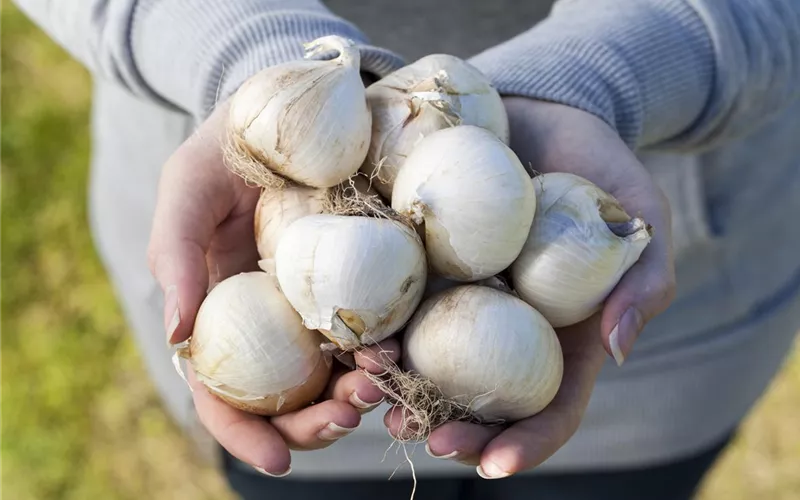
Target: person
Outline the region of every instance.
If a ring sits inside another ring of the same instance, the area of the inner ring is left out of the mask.
[[[600,315],[559,332],[565,355],[565,379],[557,398],[545,412],[503,430],[455,422],[437,429],[413,460],[419,481],[416,498],[687,499],[782,364],[800,324],[800,99],[800,3],[792,0],[562,0],[555,3],[506,0],[460,2],[309,0],[170,1],[140,0],[16,0],[23,10],[94,73],[91,221],[96,242],[152,377],[171,416],[192,434],[197,417],[224,449],[223,465],[232,486],[244,498],[409,498],[409,469],[385,481],[402,460],[383,459],[390,440],[377,407],[382,395],[357,371],[336,375],[323,402],[295,413],[267,420],[235,411],[201,389],[190,392],[174,372],[161,330],[173,344],[190,336],[193,318],[209,284],[255,265],[252,220],[257,193],[225,170],[220,149],[226,101],[242,82],[263,67],[302,56],[302,44],[323,35],[340,34],[359,43],[365,79],[377,80],[408,60],[439,51],[466,58],[490,78],[505,98],[511,129],[511,145],[522,161],[540,172],[569,171],[591,179],[656,228],[652,244],[611,295]],[[367,351],[357,362],[372,370],[374,358]],[[396,340],[383,347],[399,355]]]

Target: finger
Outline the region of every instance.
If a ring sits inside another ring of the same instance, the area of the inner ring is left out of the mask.
[[[406,410],[401,406],[395,405],[390,407],[384,415],[384,423],[390,435],[394,438],[400,440],[406,440],[412,437],[412,436],[417,430],[416,426],[409,423],[407,418],[408,414]]]
[[[346,402],[330,400],[298,411],[272,418],[271,423],[280,433],[289,447],[295,449],[310,450],[324,448],[355,430],[360,423],[361,417],[358,411]]]
[[[370,411],[382,403],[384,399],[384,395],[381,390],[377,387],[359,370],[353,370],[337,373],[332,379],[329,385],[328,399],[332,399],[348,403],[358,410],[362,414]]]
[[[187,375],[192,391],[195,408],[201,422],[215,439],[232,455],[242,461],[255,467],[265,474],[278,477],[286,476],[291,470],[291,459],[289,450],[279,432],[268,423],[264,418],[235,409],[207,391],[204,385],[196,379],[193,371],[189,367]]]
[[[589,400],[598,373],[603,365],[605,357],[602,345],[596,334],[600,318],[596,316],[583,323],[559,330],[559,337],[562,342],[564,358],[564,374],[559,391],[553,401],[540,413],[516,423],[501,433],[487,445],[481,456],[478,474],[485,478],[502,478],[538,466],[564,445],[577,429]]]
[[[483,426],[466,422],[449,422],[433,430],[428,437],[425,447],[427,453],[434,458],[449,459],[467,464],[478,465],[481,453],[485,447],[491,440],[502,432],[502,428],[498,426]],[[396,439],[401,440],[417,439],[418,427],[408,419],[409,414],[406,410],[398,406],[393,406],[384,414],[384,422],[390,435]]]
[[[395,339],[388,339],[376,345],[368,346],[355,353],[355,361],[358,366],[374,374],[381,374],[386,372],[387,368],[387,362],[394,363],[398,363],[400,356],[400,343]]]
[[[500,434],[503,428],[499,426],[484,426],[466,422],[450,422],[433,431],[427,441],[425,448],[427,453],[432,457],[453,460],[470,465],[479,465],[481,453],[490,441]]]
[[[675,273],[671,242],[671,226],[668,203],[659,190],[653,187],[648,201],[643,203],[629,202],[626,209],[639,206],[642,218],[653,227],[653,235],[651,241],[637,262],[625,274],[605,302],[601,327],[601,333],[606,351],[621,365],[632,349],[635,342],[648,321],[662,312],[668,307],[675,295]]]
[[[409,410],[401,405],[392,405],[384,415],[384,423],[390,436],[400,441],[420,441],[426,439],[425,430],[421,428],[420,422],[424,415],[417,413],[413,413]]]
[[[230,176],[223,165],[219,132],[222,128],[223,113],[218,110],[201,127],[195,135],[184,143],[166,163],[162,171],[148,254],[150,268],[165,293],[165,305],[164,318],[168,341],[175,343],[186,339],[190,334],[196,313],[207,291],[208,281],[206,255],[216,227],[226,218],[235,201]]]

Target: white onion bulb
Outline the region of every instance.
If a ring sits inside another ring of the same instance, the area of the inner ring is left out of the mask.
[[[296,221],[286,229],[278,244],[275,259],[275,269],[282,290],[291,304],[300,314],[306,327],[319,330],[338,346],[347,349],[379,342],[397,331],[406,323],[421,300],[425,287],[427,271],[424,249],[418,236],[413,230],[394,220],[359,216],[344,216],[323,214],[305,217]]]
[[[509,141],[509,124],[502,100],[487,77],[466,61],[451,55],[433,54],[422,58],[407,66],[401,68],[368,87],[366,92],[372,114],[372,137],[369,150],[362,171],[370,176],[380,164],[378,181],[375,186],[381,194],[387,198],[391,196],[394,180],[404,161],[422,137],[441,129],[457,125],[472,125],[488,129],[505,143]]]
[[[599,310],[603,302],[629,268],[638,260],[651,238],[651,228],[638,218],[631,218],[614,198],[586,179],[567,173],[548,173],[531,179],[537,195],[536,216],[525,246],[511,269],[512,284],[520,297],[533,306],[556,328],[571,325],[586,319]]]
[[[259,254],[262,259],[273,259],[278,242],[283,232],[291,223],[305,216],[326,213],[336,209],[335,203],[331,199],[335,190],[343,196],[352,199],[365,195],[370,196],[378,195],[364,176],[357,175],[340,185],[333,188],[312,188],[295,185],[287,185],[279,189],[263,189],[255,210],[254,225],[255,237]]]
[[[392,207],[400,213],[410,216],[415,223],[424,224],[425,244],[431,268],[437,274],[459,281],[476,281],[499,273],[513,262],[521,250],[531,226],[536,206],[535,193],[528,174],[515,154],[498,138],[484,129],[472,126],[459,126],[434,132],[422,140],[405,162],[396,179],[392,196]]]
[[[255,216],[255,235],[258,251],[262,259],[272,259],[283,231],[293,222],[305,216],[324,213],[328,194],[327,189],[312,188],[300,186],[288,186],[283,189],[267,189],[263,190],[256,207]]]
[[[211,290],[200,307],[188,347],[181,352],[181,356],[188,358],[199,380],[213,393],[234,407],[253,413],[272,416],[290,412],[307,405],[320,395],[329,380],[331,367],[320,348],[322,336],[303,327],[301,319],[281,293],[274,277],[262,272],[252,272],[235,275],[224,280]]]
[[[339,56],[329,61],[309,60],[292,61],[266,68],[246,81],[232,97],[229,119],[233,139],[236,146],[262,163],[260,169],[251,162],[232,162],[231,168],[247,179],[261,185],[272,185],[272,172],[298,183],[314,187],[330,187],[340,183],[357,171],[363,162],[369,146],[371,130],[371,117],[366,100],[366,92],[360,76],[360,57],[358,49],[349,41],[333,35],[315,40],[307,46],[309,56],[331,50],[339,51]]]
[[[468,405],[473,414],[485,420],[515,421],[534,415],[546,407],[556,395],[562,379],[563,359],[559,341],[553,329],[539,313],[520,299],[489,287],[473,285],[464,285],[444,291],[426,300],[416,313],[406,329],[403,352],[405,369],[416,372],[432,381],[446,398]]]

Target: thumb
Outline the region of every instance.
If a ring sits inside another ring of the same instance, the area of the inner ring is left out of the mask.
[[[186,340],[190,336],[196,314],[207,292],[209,278],[206,256],[217,226],[225,219],[233,204],[234,195],[231,179],[223,163],[219,132],[223,114],[217,110],[173,155],[163,167],[148,253],[149,267],[164,292],[164,323],[168,342],[172,344]]]
[[[606,300],[602,315],[601,329],[604,347],[620,366],[632,349],[635,342],[647,322],[668,308],[675,294],[675,278],[671,244],[669,209],[667,204],[666,208],[648,210],[654,231],[652,240],[635,265],[630,268]]]

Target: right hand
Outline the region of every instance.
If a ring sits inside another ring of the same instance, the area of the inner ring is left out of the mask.
[[[164,319],[169,344],[175,344],[190,338],[197,312],[210,285],[237,273],[258,270],[258,256],[254,235],[254,212],[260,191],[247,185],[224,166],[222,150],[228,106],[223,104],[200,126],[196,133],[182,144],[163,167],[148,254],[150,268],[165,293]],[[358,426],[362,413],[376,407],[384,395],[360,372],[345,370],[342,365],[334,374],[327,390],[316,404],[302,410],[269,419],[235,409],[208,392],[189,369],[188,376],[193,393],[194,404],[200,420],[214,438],[233,456],[271,476],[285,476],[290,470],[290,449],[317,449],[326,447]],[[379,374],[384,370],[376,363],[378,350],[400,353],[395,341],[387,341],[373,350],[366,350],[356,355],[356,363],[362,368]]]
[[[577,430],[589,403],[596,379],[605,361],[604,350],[621,364],[631,350],[646,322],[664,311],[672,300],[675,290],[669,204],[649,174],[613,129],[592,114],[568,106],[516,97],[504,99],[509,117],[512,147],[523,163],[542,173],[567,172],[589,179],[617,199],[630,214],[640,215],[655,228],[655,235],[641,257],[611,292],[600,312],[583,322],[557,330],[564,358],[563,380],[555,398],[541,413],[517,422],[507,428],[482,426],[464,422],[450,422],[433,431],[426,445],[432,454],[479,466],[478,473],[487,478],[501,478],[537,467],[565,444]],[[402,412],[389,411],[384,419],[393,436],[402,428]]]

